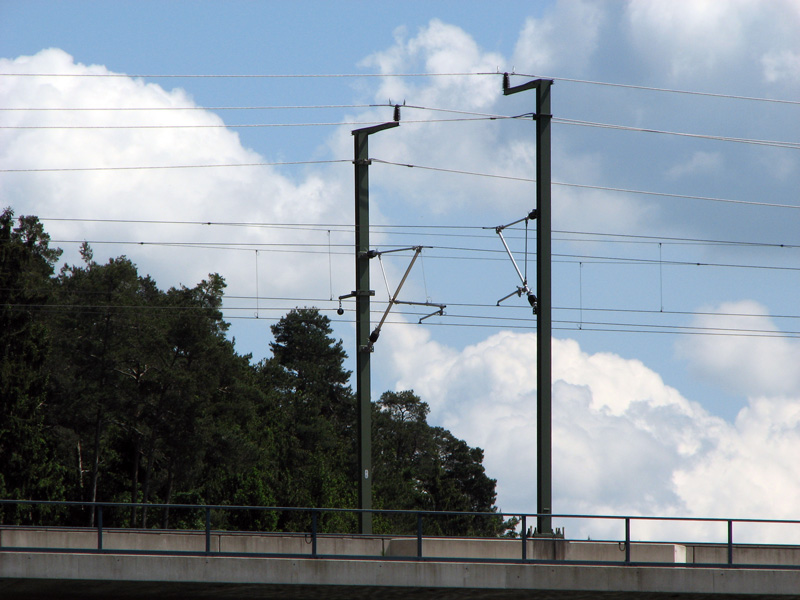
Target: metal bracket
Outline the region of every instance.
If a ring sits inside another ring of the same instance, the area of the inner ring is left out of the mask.
[[[503,236],[503,230],[509,227],[524,221],[527,229],[527,221],[538,218],[538,212],[535,208],[524,217],[508,224],[496,227],[495,231],[498,235],[503,245],[522,284],[514,291],[497,301],[497,307],[502,302],[516,294],[517,296],[521,297],[522,293],[526,294],[534,314],[537,314],[538,302],[537,298],[528,286],[527,277],[527,266],[525,277],[521,272],[514,257]],[[527,232],[526,234],[526,252],[527,250]]]
[[[434,312],[424,316],[419,319],[418,324],[424,320],[437,315],[443,316],[446,305],[437,303],[427,302],[405,301],[394,300],[393,303],[396,304],[402,304],[415,306],[419,306],[438,307],[438,310]]]
[[[528,301],[531,306],[533,310],[533,314],[536,315],[538,308],[538,300],[535,294],[528,288],[527,283],[522,286],[518,286],[516,290],[498,300],[496,305],[498,306],[505,300],[515,295],[521,297],[524,292],[527,297]]]
[[[356,297],[375,296],[375,290],[365,290],[363,291],[352,291],[348,294],[342,295],[337,298],[341,300],[352,297]]]
[[[363,158],[361,159],[357,159],[353,160],[353,164],[355,165],[364,166],[368,166],[372,164],[372,160],[368,158],[364,159]]]
[[[423,320],[437,314],[444,315],[443,311],[446,305],[427,302],[401,301],[396,300],[415,262],[422,250],[423,246],[412,247],[395,249],[376,253],[377,256],[388,253],[411,250],[415,251],[414,255],[393,295],[390,297],[388,305],[380,321],[369,337],[371,347],[377,341],[380,335],[381,329],[392,308],[395,304],[400,304],[439,307],[437,311],[419,319],[419,324]]]
[[[509,95],[530,89],[538,88],[543,82],[547,81],[548,83],[552,83],[550,80],[538,79],[526,82],[526,83],[515,86],[510,86],[510,80],[509,73],[503,73],[503,79],[502,86],[504,95]]]

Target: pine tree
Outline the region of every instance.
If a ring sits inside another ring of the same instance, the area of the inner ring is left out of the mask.
[[[61,251],[49,248],[49,237],[36,217],[21,217],[15,228],[12,209],[5,209],[0,216],[0,497],[19,499],[47,500],[63,498],[62,472],[54,462],[45,422],[47,375],[44,365],[50,348],[50,338],[44,317],[50,295],[53,267]],[[30,507],[21,506],[14,519],[18,521],[31,514]]]

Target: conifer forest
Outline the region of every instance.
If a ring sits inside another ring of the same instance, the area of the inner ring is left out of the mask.
[[[329,319],[313,307],[294,309],[272,325],[271,356],[258,362],[236,352],[221,311],[225,286],[223,276],[213,273],[193,287],[161,288],[124,255],[97,263],[88,244],[81,246],[82,264],[59,266],[60,254],[36,216],[16,216],[8,207],[0,215],[0,499],[138,503],[107,513],[107,524],[130,527],[196,527],[201,513],[180,509],[180,505],[221,505],[267,507],[352,508],[357,506],[357,408],[342,342],[333,338]],[[499,536],[515,525],[502,519],[495,504],[495,481],[484,472],[482,451],[427,422],[428,405],[411,391],[384,392],[373,404],[373,506],[377,509],[499,513],[489,519],[450,514],[431,524],[441,534]],[[306,531],[308,514],[301,511],[240,511],[220,512],[215,526],[231,529],[267,531]],[[95,513],[82,506],[1,506],[3,522],[92,526]],[[415,532],[414,515],[388,514],[375,516],[375,532]],[[319,525],[322,531],[355,532],[357,515],[345,512],[326,512]],[[146,504],[177,505],[175,510],[147,508]]]

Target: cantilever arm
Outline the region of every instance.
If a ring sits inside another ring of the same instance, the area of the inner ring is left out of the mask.
[[[410,272],[417,258],[421,252],[422,248],[421,245],[413,248],[415,253],[398,286],[395,292],[390,300],[386,310],[383,315],[378,325],[370,335],[370,343],[374,344],[379,337],[381,328],[393,306],[397,301],[396,299]]]

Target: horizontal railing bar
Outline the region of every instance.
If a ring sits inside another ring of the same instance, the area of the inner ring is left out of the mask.
[[[366,512],[378,515],[464,516],[495,517],[503,518],[512,517],[522,517],[535,518],[542,515],[535,513],[507,512],[485,512],[439,511],[386,509],[326,508],[271,506],[170,504],[158,503],[133,503],[113,502],[26,500],[0,499],[0,505],[13,505],[17,504],[51,506],[69,506],[129,508],[166,509],[179,509],[237,511],[244,510],[299,512],[346,513],[356,514]],[[681,522],[705,522],[770,524],[800,524],[800,520],[712,517],[695,517],[636,515],[620,515],[553,513],[547,513],[548,517],[574,520],[583,519],[596,521],[605,520],[615,520]]]

